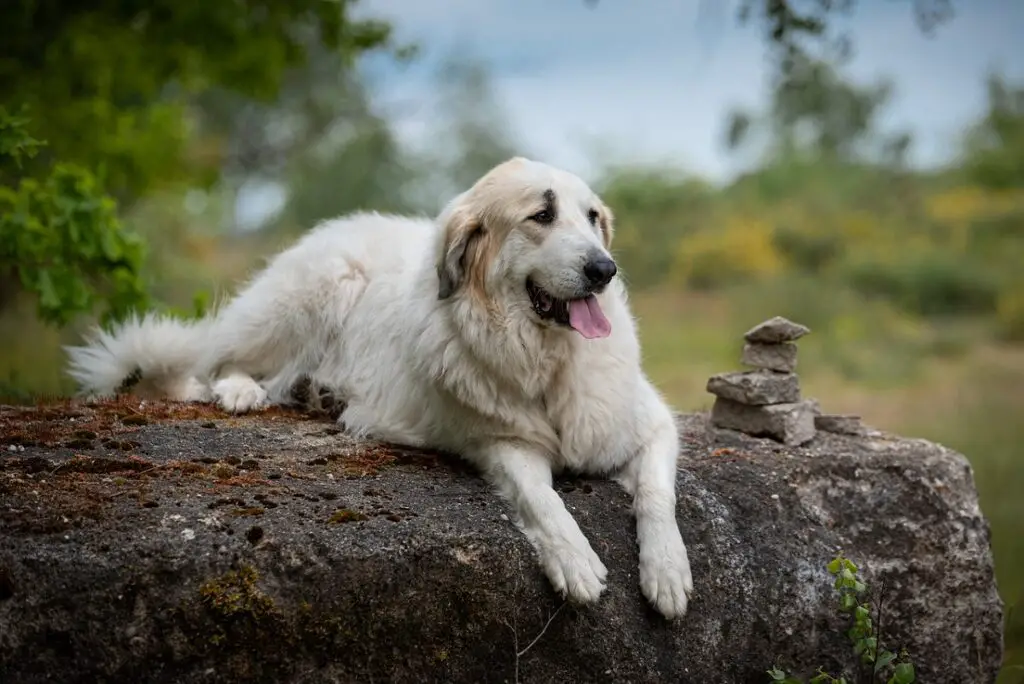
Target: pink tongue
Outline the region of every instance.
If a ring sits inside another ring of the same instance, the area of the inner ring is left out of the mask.
[[[569,313],[569,321],[571,326],[587,339],[601,338],[606,337],[611,333],[611,324],[605,316],[595,296],[591,295],[584,299],[577,299],[568,301]]]

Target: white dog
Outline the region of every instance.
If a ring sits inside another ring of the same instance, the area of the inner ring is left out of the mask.
[[[639,547],[639,581],[645,597],[668,619],[684,614],[693,585],[687,553],[676,522],[677,429],[671,412],[641,370],[640,350],[624,289],[608,250],[613,235],[612,213],[579,177],[538,162],[516,158],[497,166],[448,204],[436,221],[362,213],[324,223],[278,256],[217,314],[193,324],[152,316],[128,322],[112,333],[98,332],[87,346],[69,348],[70,372],[86,395],[103,396],[122,390],[127,377],[137,382],[136,390],[183,401],[214,400],[227,411],[244,412],[273,403],[288,403],[293,387],[304,378],[331,389],[345,404],[339,420],[352,433],[382,440],[454,451],[475,465],[511,504],[519,527],[531,541],[555,590],[581,603],[597,601],[605,586],[607,570],[552,486],[552,473],[563,469],[614,476],[633,497]]]

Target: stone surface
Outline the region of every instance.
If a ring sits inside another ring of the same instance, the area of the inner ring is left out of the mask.
[[[769,371],[738,371],[714,375],[707,381],[706,390],[715,396],[754,406],[797,402],[801,398],[798,375],[778,373]]]
[[[508,509],[476,475],[449,458],[410,449],[352,441],[330,424],[275,411],[244,418],[229,418],[209,408],[135,403],[0,413],[0,681],[81,683],[358,682],[764,682],[766,669],[779,662],[808,678],[819,665],[834,671],[854,665],[825,565],[839,550],[856,561],[872,587],[885,582],[887,644],[908,647],[918,665],[918,681],[934,684],[992,681],[1001,659],[1002,610],[994,582],[988,527],[979,509],[970,467],[963,456],[935,444],[889,436],[872,439],[819,433],[806,447],[793,448],[735,433],[728,449],[711,438],[706,414],[678,416],[682,452],[677,477],[679,522],[693,566],[696,591],[687,616],[669,624],[645,603],[638,586],[635,529],[628,496],[611,481],[559,478],[559,493],[609,569],[608,589],[596,606],[562,606],[539,570],[527,542],[508,519]]]
[[[711,421],[714,426],[740,431],[749,435],[770,437],[787,445],[801,445],[815,437],[814,410],[812,402],[802,401],[761,406],[751,406],[728,399],[719,396],[712,407]]]
[[[785,342],[776,344],[754,343],[746,343],[743,348],[741,358],[741,363],[755,368],[789,373],[794,371],[797,366],[797,345],[791,342]]]
[[[773,344],[797,340],[810,332],[809,328],[780,316],[776,316],[755,326],[744,335],[744,339],[748,342]]]
[[[858,435],[865,433],[865,428],[862,423],[860,416],[844,414],[819,414],[814,417],[815,428],[823,431],[840,434]]]

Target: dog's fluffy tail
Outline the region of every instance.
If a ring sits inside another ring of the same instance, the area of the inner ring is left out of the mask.
[[[173,400],[184,401],[205,400],[204,386],[194,377],[197,364],[207,343],[211,320],[184,321],[165,316],[151,314],[141,318],[132,317],[109,332],[97,328],[83,346],[64,347],[69,359],[67,373],[77,382],[80,396],[104,397],[135,389]]]

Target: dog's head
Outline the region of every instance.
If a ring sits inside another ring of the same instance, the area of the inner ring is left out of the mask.
[[[596,298],[616,276],[617,267],[608,250],[613,232],[613,215],[591,188],[577,176],[545,164],[517,157],[498,165],[450,203],[438,217],[445,235],[437,266],[440,299],[456,296],[470,297],[482,306],[506,311],[518,309],[529,313],[538,325],[571,327],[587,338],[606,337],[612,329]]]

